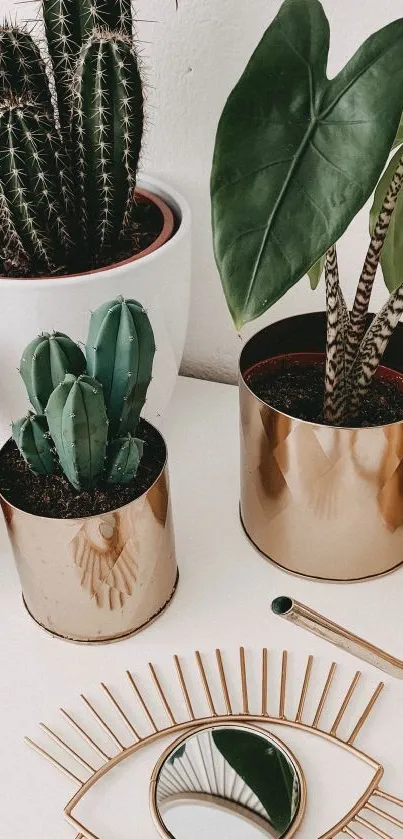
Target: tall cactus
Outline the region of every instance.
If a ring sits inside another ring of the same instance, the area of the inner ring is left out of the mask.
[[[87,376],[76,377],[68,373],[63,382],[56,387],[49,399],[45,412],[52,438],[63,470],[71,484],[78,490],[93,490],[102,478],[106,454],[108,427],[107,416],[101,386],[96,380]]]
[[[68,209],[72,188],[68,172],[65,167],[62,147],[50,116],[44,113],[39,117],[36,105],[31,100],[19,99],[9,99],[0,104],[0,182],[11,222],[18,235],[24,250],[38,270],[53,273],[60,264],[65,264],[72,247],[72,240],[69,226]]]
[[[82,48],[75,75],[72,120],[72,154],[77,166],[78,180],[78,216],[79,226],[89,247],[89,257],[91,264],[95,266],[111,259],[131,211],[143,130],[143,93],[138,61],[130,40],[120,33],[98,30]]]
[[[39,475],[52,475],[54,471],[54,460],[47,422],[45,417],[40,415],[39,416],[29,413],[27,416],[14,423],[12,429],[13,433],[13,437],[24,458],[32,470]]]
[[[119,298],[101,306],[91,315],[86,350],[88,373],[102,383],[110,424],[110,435],[121,437],[128,433],[134,435],[145,400],[149,384],[151,380],[155,346],[153,331],[147,314],[141,304],[134,300]]]
[[[68,274],[103,267],[119,259],[135,241],[136,226],[134,192],[143,131],[143,89],[134,40],[132,0],[40,0],[49,61],[46,66],[38,47],[29,33],[12,25],[0,26],[0,269],[9,276]]]
[[[53,110],[49,82],[44,61],[37,45],[29,33],[14,26],[1,26],[0,31],[0,95],[3,100],[12,97],[27,97],[36,103],[38,108],[42,108],[53,115]]]
[[[86,366],[86,359],[79,346],[63,333],[56,332],[51,334],[45,333],[35,339],[25,348],[20,363],[20,373],[24,382],[31,404],[39,414],[43,414],[50,396],[53,391],[65,378],[68,373],[79,376],[85,372]]]

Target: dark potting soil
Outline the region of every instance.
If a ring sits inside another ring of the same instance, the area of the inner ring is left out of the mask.
[[[19,452],[14,441],[9,441],[0,454],[0,492],[11,504],[30,513],[44,517],[68,519],[96,515],[115,510],[138,498],[154,483],[164,466],[166,451],[162,438],[156,430],[146,422],[141,421],[136,433],[145,443],[143,456],[136,476],[129,484],[121,485],[104,483],[92,492],[84,491],[76,491],[61,472],[50,476],[38,476],[33,473]]]
[[[117,256],[116,262],[124,261],[151,246],[156,240],[162,231],[164,220],[161,210],[152,202],[147,199],[143,199],[137,203],[134,214],[135,218],[132,234],[128,237],[126,245]]]
[[[309,367],[292,365],[271,371],[263,363],[245,376],[246,382],[256,396],[266,403],[290,416],[325,425],[323,415],[323,407],[325,368],[320,363]],[[403,419],[403,391],[393,382],[375,378],[369,391],[364,399],[359,416],[352,422],[346,423],[350,427],[368,427],[389,424]]]

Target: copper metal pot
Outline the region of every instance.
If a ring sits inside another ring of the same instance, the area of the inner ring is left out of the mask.
[[[282,354],[325,352],[325,313],[315,313],[286,319],[269,326],[252,337],[245,346],[240,358],[241,518],[246,532],[252,542],[264,555],[288,571],[312,578],[330,581],[352,581],[382,575],[403,563],[403,421],[380,427],[354,429],[329,427],[293,418],[271,407],[256,397],[246,382],[248,372],[255,364]],[[403,373],[403,325],[399,325],[391,340],[384,357],[384,366]]]
[[[156,618],[169,603],[175,591],[178,579],[167,462],[154,483],[142,496],[115,511],[81,519],[53,519],[30,514],[11,505],[4,497],[0,498],[28,612],[46,630],[55,635],[77,642],[102,642],[113,641],[134,634]]]

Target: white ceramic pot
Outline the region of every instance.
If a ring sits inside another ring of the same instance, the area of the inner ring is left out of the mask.
[[[156,426],[172,395],[183,353],[187,327],[190,295],[191,253],[191,219],[188,205],[181,195],[158,180],[151,178],[139,179],[138,187],[151,192],[170,206],[179,222],[179,227],[171,238],[159,248],[133,261],[128,261],[100,271],[68,277],[32,279],[0,279],[0,443],[4,442],[10,435],[10,422],[27,412],[27,398],[23,384],[17,372],[22,352],[27,343],[42,332],[55,330],[67,333],[73,340],[85,342],[90,312],[102,303],[119,295],[136,299],[147,309],[155,334],[157,350],[155,358],[153,378],[149,391],[144,416]]]

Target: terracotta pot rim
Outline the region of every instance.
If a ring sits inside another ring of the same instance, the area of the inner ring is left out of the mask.
[[[145,199],[154,204],[160,211],[163,217],[163,226],[161,232],[153,243],[136,254],[123,260],[95,269],[69,274],[35,276],[21,277],[9,277],[0,275],[0,288],[2,281],[10,281],[23,283],[36,281],[53,282],[71,280],[94,275],[113,270],[135,262],[153,253],[158,250],[170,240],[174,232],[175,221],[173,210],[163,198],[144,188],[136,188],[135,195]]]
[[[55,522],[80,522],[98,518],[103,515],[107,515],[120,512],[124,510],[133,504],[142,500],[152,489],[158,482],[166,471],[168,466],[168,450],[165,438],[160,431],[148,421],[142,418],[143,422],[154,430],[162,440],[165,451],[165,459],[160,471],[152,483],[138,496],[120,507],[109,510],[103,513],[96,513],[91,515],[85,516],[66,518],[43,516],[28,511],[14,504],[6,498],[0,490],[0,499],[12,509],[16,510],[28,516]],[[13,440],[9,437],[0,448],[0,458],[4,448]]]
[[[241,368],[241,363],[239,363],[239,378],[243,385],[260,404],[268,408],[277,414],[292,420],[311,426],[323,428],[333,428],[342,431],[369,432],[379,428],[388,428],[403,424],[403,419],[381,425],[365,426],[329,426],[326,424],[300,418],[274,407],[257,396],[249,384],[247,380],[248,375],[254,370],[258,368],[283,359],[291,358],[301,360],[310,358],[312,362],[325,360],[325,353],[318,351],[305,351],[297,352],[281,353],[275,356],[269,356],[256,362],[244,371]],[[403,373],[385,365],[380,365],[375,375],[379,378],[400,380],[403,390]]]

